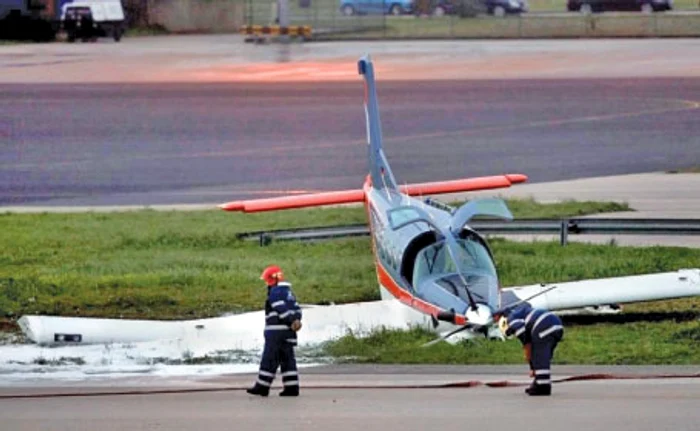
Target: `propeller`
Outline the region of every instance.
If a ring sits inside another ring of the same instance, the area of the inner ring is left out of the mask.
[[[422,345],[421,347],[426,347],[431,346],[441,341],[443,341],[452,336],[467,329],[473,328],[475,326],[468,323],[464,325],[453,330],[442,336],[428,342]]]
[[[491,314],[490,312],[491,318],[486,320],[484,324],[477,324],[473,322],[468,322],[464,325],[457,328],[429,342],[423,344],[421,347],[427,347],[433,345],[467,329],[475,329],[483,331],[485,335],[489,324],[490,324],[500,316],[503,315],[510,310],[522,304],[531,300],[536,297],[548,292],[558,287],[557,285],[553,285],[541,291],[540,291],[529,297],[500,308]],[[449,313],[439,313],[437,317],[432,316],[435,328],[437,320],[442,320],[450,322],[454,322],[454,309]],[[471,310],[467,312],[467,317],[468,319]],[[479,315],[477,308],[474,312]],[[483,307],[478,307],[482,309],[486,308],[485,304]]]

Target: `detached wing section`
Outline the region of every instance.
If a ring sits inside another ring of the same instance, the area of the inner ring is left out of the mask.
[[[530,302],[533,307],[538,307],[554,311],[600,305],[619,304],[670,299],[700,295],[700,269],[684,269],[676,272],[672,272],[612,278],[584,280],[574,282],[556,283],[557,288],[534,298]],[[504,306],[532,296],[537,293],[552,286],[550,285],[533,285],[527,286],[502,289],[502,302]]]
[[[365,198],[363,189],[349,190],[269,198],[235,201],[219,205],[220,208],[227,211],[258,212],[290,209],[319,206],[355,203],[362,203]],[[509,187],[513,184],[527,181],[527,176],[520,174],[510,174],[504,175],[472,178],[450,181],[432,182],[401,186],[400,191],[411,196],[431,195],[484,190]]]

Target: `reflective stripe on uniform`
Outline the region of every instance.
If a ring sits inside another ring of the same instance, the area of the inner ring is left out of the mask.
[[[285,325],[266,325],[265,328],[265,330],[290,330],[289,326]]]
[[[549,379],[536,379],[535,382],[536,385],[551,385],[551,380]]]
[[[290,376],[294,376],[298,375],[298,371],[286,371],[288,372],[284,372],[281,374],[283,377]]]
[[[525,321],[525,323],[528,324],[531,319],[537,310],[538,309],[534,309],[526,316]]]
[[[279,312],[273,311],[269,313],[266,316],[266,318],[268,318],[280,315],[277,313]]]
[[[538,325],[547,317],[553,314],[549,312],[545,312],[536,320],[532,327],[532,332],[534,333]]]
[[[271,307],[275,307],[284,305],[285,303],[285,301],[284,300],[280,300],[271,304]]]
[[[525,327],[522,327],[515,332],[515,336],[518,337],[523,333],[524,333],[526,329]]]
[[[540,370],[535,370],[535,375],[548,375],[550,374],[550,370],[548,369],[542,369]]]
[[[298,380],[288,380],[290,381],[286,381],[282,384],[286,387],[287,386],[298,386],[299,384]]]
[[[556,330],[563,329],[563,326],[561,325],[553,325],[553,326],[539,333],[539,337],[542,338],[556,331]]]
[[[256,383],[261,385],[264,386],[269,387],[271,386],[271,382],[267,382],[259,378],[258,378],[256,382]]]
[[[515,319],[509,322],[508,323],[510,327],[511,325],[511,327],[520,323],[525,324],[525,320],[523,319]]]
[[[269,377],[273,377],[274,379],[275,374],[267,371],[261,370],[259,371],[259,375]]]
[[[288,316],[288,315],[293,314],[297,311],[294,310],[289,310],[279,315],[280,318],[283,319]]]

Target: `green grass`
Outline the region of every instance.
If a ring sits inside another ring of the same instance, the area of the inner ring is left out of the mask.
[[[16,329],[12,321],[23,314],[166,319],[211,317],[222,313],[260,309],[266,293],[257,277],[264,266],[273,262],[284,267],[302,303],[340,303],[378,299],[378,291],[368,237],[309,243],[286,241],[264,247],[237,238],[236,233],[297,227],[352,224],[365,222],[364,209],[359,206],[252,214],[239,214],[220,211],[172,212],[142,211],[113,213],[43,214],[0,214],[0,316],[3,329]],[[623,316],[638,316],[624,325],[609,323],[589,325],[567,324],[566,340],[557,351],[556,363],[626,364],[647,363],[699,363],[700,324],[687,319],[697,319],[698,299],[649,302],[627,307]],[[686,267],[698,267],[700,249],[654,247],[636,248],[573,243],[561,248],[556,242],[524,243],[496,239],[490,240],[504,286],[668,271]],[[429,349],[417,347],[435,336],[422,330],[403,331],[379,331],[365,340],[348,336],[326,346],[325,354],[363,362],[412,363],[523,363],[519,343],[476,340],[454,345],[441,343]],[[507,201],[516,218],[550,217],[556,218],[610,211],[629,211],[626,204],[570,201],[545,205],[527,199]]]
[[[700,364],[700,323],[696,321],[676,322],[672,321],[652,322],[642,321],[623,324],[599,324],[582,326],[570,325],[565,321],[565,336],[555,352],[554,364],[627,365],[656,364]],[[462,341],[454,345],[443,342],[427,348],[421,347],[422,344],[435,338],[434,334],[419,328],[408,331],[378,330],[368,337],[359,339],[349,335],[325,344],[324,353],[335,357],[340,362],[420,364],[524,364],[521,342],[513,338],[504,342],[480,338]]]
[[[272,262],[282,265],[295,283],[300,298],[307,303],[339,303],[376,299],[378,295],[369,238],[359,238],[314,243],[280,242],[271,247],[260,247],[256,243],[237,239],[236,234],[254,230],[363,223],[365,219],[363,207],[284,211],[258,214],[239,214],[220,211],[172,212],[141,211],[117,213],[41,214],[0,214],[3,231],[0,242],[0,317],[15,318],[23,314],[41,314],[164,319],[206,317],[223,313],[258,309],[265,297],[258,278],[261,268]],[[495,240],[493,244],[505,285],[672,269],[682,260],[693,260],[693,253],[680,248],[672,253],[653,249],[588,248],[576,243],[561,249],[557,244],[526,244]],[[628,208],[624,205],[594,202],[541,205],[529,200],[510,200],[515,217],[562,216]]]
[[[674,36],[683,36],[690,37],[700,35],[699,28],[700,17],[696,14],[688,15],[674,15],[660,14],[646,15],[639,13],[615,13],[611,12],[585,17],[578,13],[571,13],[555,17],[529,14],[499,18],[484,15],[471,19],[461,19],[457,17],[433,17],[420,19],[411,17],[387,17],[385,26],[378,27],[369,21],[364,24],[365,29],[346,34],[318,34],[317,37],[323,39],[339,39],[358,38],[363,39],[384,38],[489,38],[594,37]],[[314,21],[313,27],[326,28],[331,24]],[[339,28],[334,24],[331,28]]]
[[[165,28],[159,25],[152,25],[154,26],[137,27],[128,29],[125,34],[125,37],[133,37],[156,36],[169,34],[169,31]]]
[[[677,169],[669,171],[667,171],[668,174],[685,173],[700,173],[700,166],[693,166],[695,167],[690,167],[681,169]]]
[[[3,234],[0,238],[0,315],[7,325],[23,314],[164,319],[212,317],[224,313],[259,309],[266,295],[257,277],[264,266],[274,262],[285,268],[302,302],[319,304],[352,302],[379,299],[369,238],[359,238],[310,243],[284,241],[263,248],[252,242],[237,239],[236,233],[297,227],[352,224],[365,222],[364,208],[346,207],[251,214],[226,213],[222,211],[160,212],[150,210],[118,213],[41,214],[0,214]],[[493,238],[491,242],[504,286],[673,270],[697,265],[700,260],[700,251],[681,248],[623,248],[607,245],[571,244],[563,248],[556,243],[522,243]],[[531,200],[509,200],[516,218],[559,217],[629,209],[625,204],[571,201],[543,206]],[[689,307],[695,302],[686,300],[667,307]]]

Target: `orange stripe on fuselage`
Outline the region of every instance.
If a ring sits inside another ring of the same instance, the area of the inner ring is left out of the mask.
[[[406,305],[426,314],[435,316],[441,311],[446,311],[432,304],[415,297],[408,291],[402,288],[400,284],[395,281],[384,267],[377,257],[377,251],[373,227],[370,214],[370,201],[369,196],[371,185],[370,177],[368,176],[364,184],[365,202],[365,207],[367,215],[370,234],[378,282],[393,296]],[[466,317],[459,315],[455,315],[455,323],[463,326],[466,322]]]

